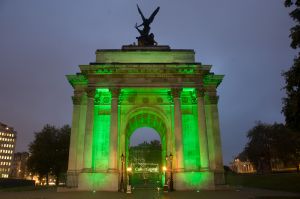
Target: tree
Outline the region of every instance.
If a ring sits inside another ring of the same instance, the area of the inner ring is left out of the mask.
[[[46,177],[47,186],[49,183],[49,175],[51,171],[52,167],[55,163],[55,151],[53,151],[53,147],[55,146],[56,138],[56,134],[58,130],[57,128],[48,124],[43,127],[43,128],[40,132],[36,132],[34,142],[30,143],[29,148],[30,156],[28,160],[28,169],[33,172],[38,174],[41,181],[42,177]]]
[[[151,140],[149,144],[147,141],[145,141],[137,146],[133,146],[129,148],[129,152],[130,154],[129,156],[130,160],[128,161],[133,162],[136,160],[143,160],[147,163],[157,163],[160,165],[161,165],[162,157],[162,151],[161,144],[159,140]]]
[[[66,172],[67,171],[68,163],[69,151],[70,137],[71,129],[69,125],[66,125],[59,129],[59,130],[56,136],[55,151],[55,162],[53,166],[53,172],[56,177],[56,185],[58,185],[60,176],[61,174]]]
[[[300,152],[300,135],[294,131],[290,130],[283,124],[273,123],[275,124],[266,124],[258,122],[253,128],[249,130],[247,136],[249,140],[243,152],[239,156],[240,159],[245,161],[249,159],[254,165],[259,173],[270,172],[272,169],[272,164],[283,163],[286,165],[291,164],[295,165],[295,166],[299,172]]]
[[[286,86],[284,87],[286,91],[286,96],[283,100],[283,107],[282,111],[285,115],[286,125],[290,128],[299,132],[300,132],[300,53],[298,53],[298,56],[294,59],[294,63],[292,67],[287,71],[282,74],[285,79]],[[300,0],[285,0],[285,7],[296,7],[290,14],[291,18],[295,21],[296,25],[290,29],[291,47],[294,49],[298,49],[300,46]]]
[[[49,184],[49,175],[50,173],[56,176],[56,182],[58,185],[60,174],[66,172],[67,168],[68,158],[69,145],[70,133],[70,126],[66,125],[59,129],[54,126],[47,124],[43,128],[40,132],[35,133],[35,137],[34,142],[30,143],[29,148],[30,156],[28,162],[28,166],[29,170],[33,172],[38,174],[40,178],[46,177],[47,185]]]
[[[289,129],[285,125],[281,124],[274,123],[271,127],[271,131],[273,139],[273,143],[272,143],[274,151],[273,157],[273,160],[277,160],[282,162],[286,164],[288,163],[293,165],[297,168],[297,172],[299,172],[299,168],[300,156],[299,152],[300,148],[300,135],[294,131]]]
[[[271,161],[273,149],[272,148],[272,137],[270,131],[270,125],[261,123],[262,122],[258,122],[253,128],[248,131],[247,136],[249,140],[245,148],[245,153],[249,159],[254,165],[256,167],[257,171],[262,173],[271,171]]]

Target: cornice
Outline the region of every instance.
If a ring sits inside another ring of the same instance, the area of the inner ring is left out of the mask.
[[[79,74],[75,75],[66,75],[67,78],[69,82],[72,86],[73,87],[75,87],[75,85],[87,85],[88,81],[88,80],[85,75]]]
[[[224,75],[215,75],[214,73],[210,73],[206,75],[205,75],[203,79],[204,86],[213,86],[218,87],[219,85],[222,81],[224,77]]]

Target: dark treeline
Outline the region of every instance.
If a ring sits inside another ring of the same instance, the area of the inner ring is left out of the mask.
[[[299,173],[300,153],[300,135],[298,132],[291,130],[284,125],[276,123],[272,124],[267,124],[259,122],[252,128],[248,131],[247,136],[249,140],[245,147],[243,152],[239,154],[238,158],[244,161],[249,160],[255,167],[258,173],[272,172],[272,165],[281,163],[287,166],[294,166]]]
[[[47,124],[43,128],[41,131],[35,133],[34,141],[30,143],[29,147],[29,151],[30,155],[28,161],[28,168],[33,174],[37,174],[41,180],[42,178],[46,177],[47,186],[49,183],[49,175],[52,175],[56,177],[56,184],[58,185],[61,175],[67,172],[70,135],[71,130],[69,125],[66,125],[60,128]]]

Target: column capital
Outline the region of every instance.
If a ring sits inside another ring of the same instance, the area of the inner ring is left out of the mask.
[[[215,95],[208,95],[208,103],[206,104],[218,104],[219,96]]]
[[[89,86],[86,90],[86,91],[88,98],[94,98],[95,96],[95,88],[90,88]]]
[[[173,88],[171,89],[171,93],[173,97],[174,98],[179,98],[182,91],[182,88]]]
[[[204,97],[205,93],[205,89],[203,88],[196,88],[195,91],[197,97],[199,98],[200,97]]]
[[[84,92],[82,91],[74,90],[74,95],[72,96],[72,100],[74,105],[80,105],[81,103],[82,97]]]
[[[75,95],[73,96],[72,97],[73,105],[80,105],[81,103],[81,96],[77,96]]]
[[[112,87],[114,88],[111,88],[109,89],[112,95],[112,98],[118,98],[120,93],[120,88]]]

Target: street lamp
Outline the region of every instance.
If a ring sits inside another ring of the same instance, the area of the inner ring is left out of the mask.
[[[172,164],[173,156],[171,152],[169,156],[167,154],[166,159],[169,163],[170,167],[170,179],[168,181],[169,191],[173,191],[173,179]]]
[[[132,172],[132,168],[130,167],[128,167],[127,170],[127,181],[128,179],[127,184],[127,189],[126,193],[132,193],[131,189],[130,178],[130,173]]]
[[[164,192],[168,192],[167,177],[166,170],[167,172],[167,167],[165,166],[163,166],[162,171],[163,169],[164,181],[163,190]]]
[[[126,191],[124,189],[124,178],[123,174],[124,168],[125,157],[122,152],[121,159],[121,176],[120,187],[120,191],[122,192]]]

